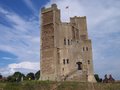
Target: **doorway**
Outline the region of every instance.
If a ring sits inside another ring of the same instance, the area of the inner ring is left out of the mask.
[[[82,62],[78,62],[76,63],[78,67],[78,70],[82,70]]]

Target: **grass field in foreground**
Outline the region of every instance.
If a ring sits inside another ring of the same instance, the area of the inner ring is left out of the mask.
[[[22,82],[16,83],[18,82],[14,83],[7,83],[9,82],[5,83],[0,83],[0,90],[3,90],[1,89],[6,90],[120,90],[120,83],[88,83],[72,82],[59,82],[43,81],[24,81],[26,82]]]

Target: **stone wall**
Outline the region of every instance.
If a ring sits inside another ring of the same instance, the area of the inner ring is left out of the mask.
[[[50,8],[46,8],[42,9],[41,18],[42,18],[41,25],[41,64],[41,80],[54,80],[61,81],[65,80],[70,81],[74,81],[87,82],[85,81],[95,82],[95,80],[93,76],[93,71],[92,52],[92,44],[90,39],[88,39],[87,26],[86,19],[85,15],[84,17],[77,17],[77,16],[70,18],[70,22],[69,23],[63,22],[60,21],[60,11],[54,3]]]

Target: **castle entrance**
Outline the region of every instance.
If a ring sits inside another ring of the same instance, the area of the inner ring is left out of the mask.
[[[78,70],[82,70],[82,62],[78,62],[76,63],[78,67]]]

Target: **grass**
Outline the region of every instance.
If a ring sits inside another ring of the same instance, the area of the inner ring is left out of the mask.
[[[86,90],[87,83],[83,83],[75,82],[62,82],[60,86],[59,85],[57,89],[60,90]]]
[[[120,90],[120,83],[95,83],[92,85],[91,83],[87,83],[73,82],[59,82],[43,81],[26,81],[18,83],[16,82],[12,83],[6,82],[8,83],[0,83],[0,90],[3,88],[3,90],[94,90],[92,89],[97,90]],[[94,89],[93,87],[94,85]]]
[[[1,83],[0,81],[0,90],[6,86],[6,84],[5,83]]]

